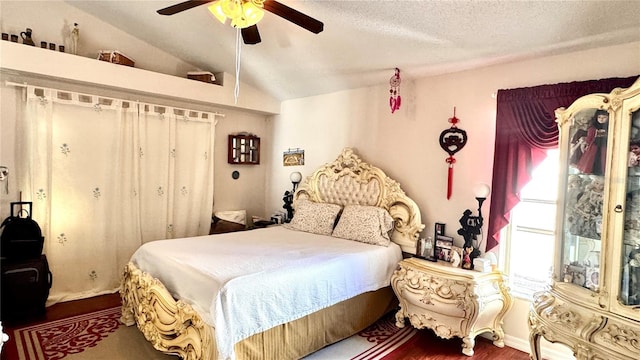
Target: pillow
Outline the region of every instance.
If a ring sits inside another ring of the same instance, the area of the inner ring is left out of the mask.
[[[390,243],[390,233],[393,229],[393,220],[389,213],[383,208],[373,206],[353,205],[346,205],[334,230],[331,236],[358,241],[365,243],[383,246],[388,246]]]
[[[331,235],[333,230],[336,218],[341,210],[342,208],[340,205],[327,203],[317,203],[304,199],[302,199],[297,202],[293,218],[290,223],[284,225],[286,228],[318,234],[325,235]]]

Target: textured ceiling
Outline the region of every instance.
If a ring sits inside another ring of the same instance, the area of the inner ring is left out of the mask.
[[[263,41],[258,45],[242,45],[240,79],[281,100],[303,97],[365,86],[386,84],[396,67],[400,69],[403,79],[434,75],[492,64],[624,43],[640,40],[640,0],[622,1],[497,1],[383,1],[377,0],[359,1],[302,1],[280,0],[284,4],[324,22],[324,31],[316,35],[268,12],[258,26]],[[157,15],[156,10],[182,1],[127,1],[99,0],[81,1],[69,0],[70,4],[188,62],[208,71],[235,73],[235,29],[215,21],[204,5],[172,16]]]

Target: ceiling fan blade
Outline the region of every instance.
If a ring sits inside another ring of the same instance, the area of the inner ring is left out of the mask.
[[[261,38],[256,24],[246,28],[242,28],[241,31],[244,43],[248,45],[252,45],[257,44],[261,42]]]
[[[157,12],[162,15],[172,15],[201,5],[212,2],[214,0],[203,0],[205,1],[197,0],[189,0],[191,1],[186,1],[158,10]]]
[[[264,9],[277,15],[307,30],[317,34],[323,31],[323,23],[313,18],[274,0],[265,0],[264,5]]]

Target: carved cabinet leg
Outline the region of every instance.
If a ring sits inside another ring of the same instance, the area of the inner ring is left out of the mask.
[[[401,308],[396,314],[395,316],[396,322],[396,326],[400,328],[403,328],[405,325],[405,317],[403,312]]]
[[[475,339],[474,338],[469,336],[466,336],[462,338],[463,343],[462,346],[462,353],[468,356],[473,356],[474,354]]]
[[[533,360],[542,360],[542,357],[540,355],[540,339],[541,335],[536,331],[532,328],[530,331],[529,339],[531,350],[530,355],[530,359]]]
[[[492,336],[494,346],[502,348],[505,346],[504,341],[504,332],[501,326],[498,326],[494,331],[493,338]]]

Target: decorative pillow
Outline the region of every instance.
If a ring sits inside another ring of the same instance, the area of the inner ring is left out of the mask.
[[[373,206],[353,205],[346,205],[334,230],[331,236],[358,241],[365,243],[383,246],[388,246],[390,242],[390,233],[393,229],[393,219],[385,209]]]
[[[293,218],[290,223],[284,225],[286,228],[318,234],[325,235],[331,235],[333,230],[336,218],[342,208],[340,205],[327,203],[318,203],[303,199],[302,199],[297,202]]]

